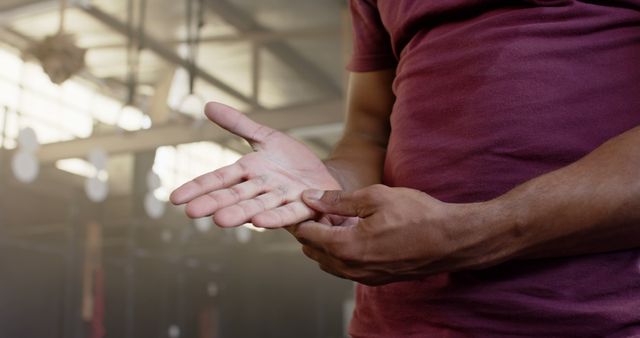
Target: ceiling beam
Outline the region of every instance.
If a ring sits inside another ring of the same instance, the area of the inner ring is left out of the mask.
[[[191,67],[190,62],[178,55],[176,51],[168,47],[163,43],[153,38],[145,32],[141,33],[137,31],[134,35],[134,39],[141,35],[144,42],[144,47],[154,52],[161,58],[168,62],[187,69]],[[82,3],[77,5],[78,8],[82,9],[85,13],[114,30],[126,36],[128,35],[129,29],[127,24],[88,3]],[[202,79],[225,92],[231,96],[253,107],[261,107],[258,103],[250,97],[246,96],[196,65],[195,68],[195,73],[197,77]]]
[[[216,43],[220,44],[225,43],[237,43],[241,42],[264,43],[280,40],[295,39],[334,39],[342,34],[342,29],[335,27],[315,27],[308,28],[288,30],[247,32],[232,34],[209,36],[202,37],[197,41],[201,44]],[[126,43],[110,43],[108,44],[84,45],[83,48],[92,49],[115,49],[126,48]],[[177,45],[186,44],[194,40],[184,39],[172,39],[170,40],[162,40],[163,43]]]
[[[37,0],[33,1],[28,1],[19,5],[7,8],[0,9],[0,25],[4,26],[17,19],[50,12],[59,8],[60,4],[60,0]]]
[[[113,132],[92,136],[88,138],[53,143],[42,145],[38,153],[38,157],[41,163],[48,163],[67,158],[84,158],[93,148],[100,147],[109,154],[137,152],[151,150],[164,145],[175,145],[203,141],[221,142],[231,136],[228,132],[216,126],[207,123],[196,129],[192,120],[182,120],[155,126],[149,129],[130,132]],[[340,99],[311,105],[294,106],[270,111],[255,111],[250,115],[252,119],[259,123],[284,131],[311,125],[319,125],[334,124],[343,120],[343,103]]]
[[[91,73],[85,68],[80,71],[76,76],[92,84],[101,93],[117,100],[121,100],[126,94],[127,90],[125,85],[115,83],[98,77]],[[13,47],[21,51],[25,51],[36,42],[36,40],[17,31],[7,26],[0,25],[0,41],[6,42]]]
[[[318,86],[325,94],[336,97],[342,96],[342,90],[338,84],[323,70],[318,65],[304,57],[287,43],[282,41],[271,41],[261,45],[282,61],[286,65],[302,76],[307,81]],[[258,22],[250,15],[237,7],[226,0],[210,0],[206,2],[213,12],[215,12],[223,20],[235,28],[241,33],[253,33],[260,32],[265,34],[274,32]]]

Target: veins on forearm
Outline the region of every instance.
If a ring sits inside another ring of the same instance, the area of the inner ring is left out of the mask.
[[[640,142],[640,126],[610,140],[580,160],[568,166],[528,181],[490,203],[503,210],[501,219],[493,223],[498,238],[511,238],[510,245],[514,258],[532,258],[566,256],[622,250],[640,247],[640,176],[640,154],[637,150],[637,146]]]

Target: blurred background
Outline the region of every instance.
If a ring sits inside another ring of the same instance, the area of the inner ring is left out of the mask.
[[[203,120],[202,107],[206,101],[220,101],[244,111],[254,119],[300,139],[321,157],[326,156],[342,131],[344,70],[351,39],[345,0],[0,0],[0,233],[0,338],[77,337],[198,337],[343,337],[353,308],[352,283],[324,274],[300,252],[300,247],[285,230],[260,231],[248,225],[232,229],[219,229],[208,219],[188,220],[181,209],[167,203],[169,192],[187,180],[230,163],[250,150],[246,143]]]

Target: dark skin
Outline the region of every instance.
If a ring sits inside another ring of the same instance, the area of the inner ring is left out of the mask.
[[[364,187],[353,192],[329,191],[306,191],[303,195],[304,203],[319,212],[361,218],[356,225],[344,227],[330,227],[311,221],[296,225],[292,232],[303,245],[303,252],[318,263],[324,271],[368,285],[377,285],[445,272],[488,267],[508,260],[579,255],[629,249],[640,245],[640,128],[636,127],[608,141],[577,162],[526,182],[498,198],[481,203],[455,204],[441,202],[417,190],[376,185]]]
[[[481,203],[459,204],[444,203],[422,192],[406,188],[392,188],[380,184],[386,146],[389,136],[389,117],[395,99],[391,90],[394,71],[387,71],[351,74],[345,132],[332,155],[323,165],[303,146],[284,134],[256,124],[234,110],[209,105],[207,116],[214,122],[254,144],[255,152],[246,155],[235,165],[214,171],[185,184],[171,195],[175,204],[187,204],[187,214],[192,217],[212,215],[220,226],[236,226],[249,221],[258,226],[273,228],[286,227],[303,245],[303,252],[329,273],[369,285],[377,285],[447,272],[488,267],[508,260],[577,255],[612,251],[640,247],[640,143],[640,126],[610,140],[577,162],[526,182],[498,198]]]

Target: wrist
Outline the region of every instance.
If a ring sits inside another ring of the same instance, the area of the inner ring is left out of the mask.
[[[350,159],[332,158],[323,161],[323,162],[329,173],[338,183],[343,191],[354,191],[380,182],[365,179],[371,175],[367,170],[363,171],[357,164],[358,163]]]
[[[462,264],[464,268],[469,268],[473,269],[489,267],[514,258],[526,247],[525,243],[528,241],[525,221],[521,219],[514,208],[504,201],[499,199],[495,199],[485,202],[462,204],[451,204],[455,210],[452,217],[454,222],[459,225],[462,230],[458,241],[457,250],[468,260]]]
[[[335,163],[331,159],[327,159],[322,161],[328,172],[340,186],[342,190],[344,190],[346,185],[344,174],[338,169],[336,167]]]

